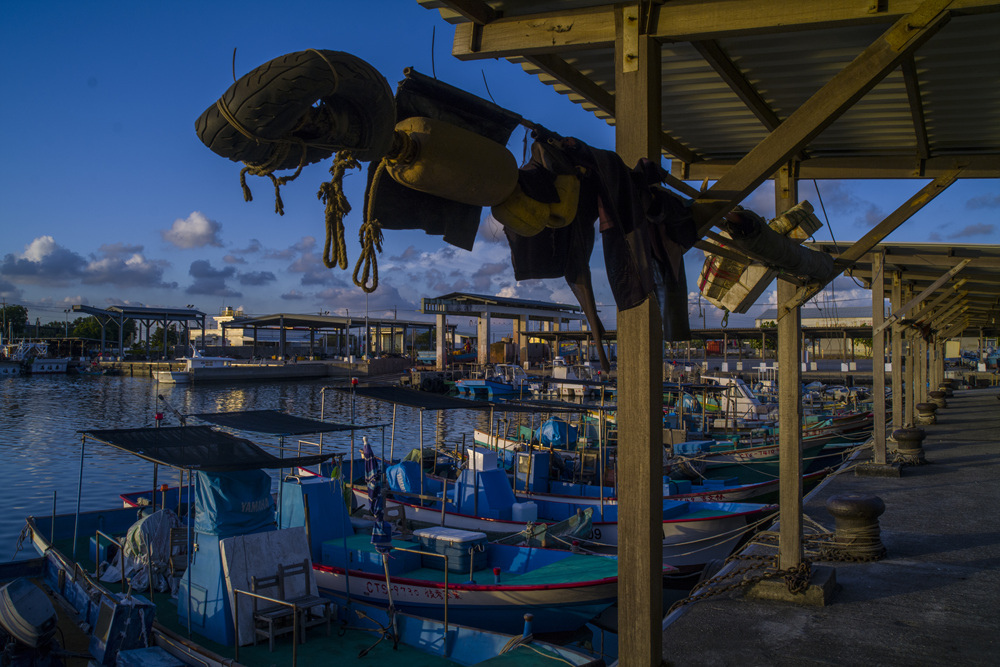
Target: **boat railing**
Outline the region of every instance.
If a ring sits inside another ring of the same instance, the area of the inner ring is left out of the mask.
[[[395,550],[417,554],[421,556],[430,556],[444,558],[444,595],[443,618],[443,636],[447,641],[448,633],[448,615],[449,597],[449,558],[446,554],[442,554],[426,551],[393,546],[394,551]],[[387,590],[393,590],[388,585],[388,571],[387,574]]]
[[[121,579],[122,593],[124,594],[126,591],[125,585],[126,579],[124,571],[125,567],[125,556],[124,545],[121,540],[98,529],[95,532],[95,548],[96,560],[100,558],[101,537],[118,546],[119,552],[119,558],[121,565]]]
[[[240,643],[239,632],[239,595],[243,595],[279,605],[285,607],[290,607],[292,611],[292,636],[293,640],[292,649],[292,667],[295,667],[297,662],[297,651],[299,632],[298,626],[299,608],[295,603],[239,589],[234,589],[234,597],[233,612],[235,631],[235,646],[234,659],[238,664]]]
[[[435,502],[441,502],[441,527],[445,525],[446,508],[448,499],[447,494],[449,479],[442,479],[443,484],[442,495],[441,497],[409,492],[393,490],[391,491],[392,495],[407,498],[411,498],[420,500],[422,505],[423,501]]]

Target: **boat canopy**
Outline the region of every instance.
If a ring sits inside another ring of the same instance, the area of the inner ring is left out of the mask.
[[[177,427],[144,428],[82,431],[83,435],[125,451],[151,462],[184,469],[211,472],[263,469],[277,469],[317,465],[332,457],[334,453],[326,454],[281,458],[274,456],[248,440],[215,429],[209,426],[183,426]]]
[[[295,416],[276,410],[253,410],[216,413],[201,413],[189,415],[219,426],[241,430],[274,435],[297,435],[355,430],[378,427],[383,424],[362,425],[331,422]]]
[[[493,409],[508,412],[540,413],[563,412],[581,412],[593,407],[574,404],[549,401],[480,401],[459,398],[395,386],[374,386],[370,387],[336,387],[338,391],[351,392],[361,397],[424,410],[448,410],[452,409],[483,410]]]

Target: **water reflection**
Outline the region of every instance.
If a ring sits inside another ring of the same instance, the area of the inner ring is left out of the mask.
[[[25,516],[50,514],[54,495],[59,513],[75,511],[83,453],[83,487],[80,499],[84,511],[117,505],[119,493],[148,488],[154,483],[152,465],[105,445],[88,440],[83,448],[81,430],[154,426],[156,412],[165,412],[164,426],[177,426],[177,418],[157,399],[158,394],[183,414],[266,409],[280,410],[299,416],[342,422],[351,421],[352,398],[349,393],[322,389],[327,383],[318,381],[224,385],[164,386],[147,378],[90,376],[37,376],[0,378],[0,508],[0,559],[13,553]],[[460,410],[424,413],[424,447],[458,448],[464,440],[471,445],[473,428],[488,428],[488,413]],[[419,410],[398,406],[394,434],[385,428],[385,445],[388,451],[391,437],[395,456],[404,455],[419,445]],[[358,397],[353,406],[355,423],[388,423],[392,417],[392,406]],[[336,433],[323,435],[324,450],[348,452],[353,448],[350,434]],[[276,448],[281,440],[277,437],[240,434],[261,445]],[[374,446],[381,447],[383,437],[380,428],[367,432]],[[176,472],[160,469],[159,482],[175,483]],[[285,449],[297,449],[299,438],[285,439]],[[353,440],[354,451],[360,451],[361,433]],[[318,444],[319,435],[300,438]]]

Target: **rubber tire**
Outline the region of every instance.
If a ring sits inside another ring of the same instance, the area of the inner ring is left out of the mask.
[[[223,103],[240,124],[251,133],[265,139],[278,139],[290,133],[317,102],[324,101],[338,114],[339,126],[335,135],[321,138],[324,146],[310,146],[307,151],[306,165],[328,158],[335,150],[350,149],[356,159],[366,161],[380,159],[390,148],[395,120],[395,106],[392,92],[386,79],[366,62],[348,53],[322,50],[327,62],[314,51],[300,51],[273,59],[240,78],[222,96]],[[244,136],[225,119],[214,102],[195,122],[196,133],[203,143],[216,154],[237,162],[266,163],[274,148],[273,144],[256,142]],[[302,152],[294,148],[276,170],[297,168]]]

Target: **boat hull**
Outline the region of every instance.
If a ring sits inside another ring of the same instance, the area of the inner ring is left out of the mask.
[[[768,505],[743,505],[736,503],[712,503],[718,511],[714,514],[696,511],[686,518],[666,519],[662,521],[662,562],[683,572],[698,570],[709,561],[728,557],[746,535],[748,525],[775,509]],[[525,522],[491,519],[453,512],[442,513],[440,509],[431,508],[387,498],[386,508],[402,508],[407,521],[419,526],[442,526],[485,533],[492,538],[519,533],[525,529]],[[580,547],[601,553],[616,554],[619,542],[618,521],[601,521],[600,499],[579,497],[576,504],[579,508],[594,507],[594,519],[590,532],[580,540]],[[355,487],[355,498],[359,506],[367,507],[367,491]],[[617,515],[617,500],[605,501],[609,514],[612,508]],[[542,520],[535,523],[555,523]]]
[[[554,632],[575,630],[613,604],[617,598],[617,577],[571,586],[550,585],[515,587],[462,585],[463,575],[453,574],[456,584],[448,586],[448,619],[474,627],[486,627],[495,631],[515,633],[523,630],[525,613],[534,614],[533,627],[535,632]],[[344,599],[349,589],[352,598],[387,607],[390,599],[395,607],[408,613],[444,621],[445,607],[445,589],[444,584],[400,577],[391,580],[387,587],[385,575],[338,568],[318,564],[314,566],[317,584],[322,594]]]

